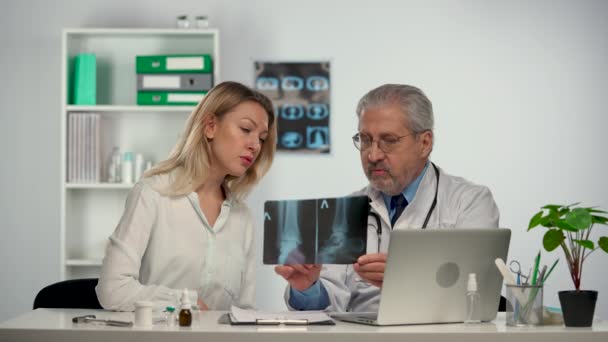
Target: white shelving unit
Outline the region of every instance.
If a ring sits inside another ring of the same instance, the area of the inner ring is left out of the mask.
[[[215,84],[219,83],[219,31],[214,29],[64,29],[62,39],[62,85],[61,138],[61,235],[60,239],[61,279],[69,279],[87,277],[97,277],[108,238],[116,226],[123,211],[126,196],[133,185],[106,183],[108,160],[114,146],[120,147],[122,153],[129,151],[143,154],[145,158],[157,162],[166,158],[184,128],[186,118],[195,106],[137,106],[136,101],[136,80],[135,59],[137,55],[188,54],[208,54],[212,56]],[[67,183],[67,125],[69,113],[99,113],[101,117],[101,131],[102,183]],[[97,59],[97,106],[69,105],[70,77],[74,56],[83,52],[95,54]]]

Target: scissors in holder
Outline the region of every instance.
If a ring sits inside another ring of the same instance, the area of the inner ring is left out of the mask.
[[[529,278],[529,274],[527,275],[522,274],[521,265],[518,260],[513,260],[509,263],[509,267],[512,273],[516,274],[516,281],[517,285],[521,285],[523,279],[523,283],[525,286],[528,282]]]

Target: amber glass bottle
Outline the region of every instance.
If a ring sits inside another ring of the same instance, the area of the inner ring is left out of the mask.
[[[191,326],[192,320],[192,314],[190,309],[188,308],[182,308],[179,313],[179,325],[184,327]]]
[[[189,298],[187,289],[184,289],[182,293],[180,301],[181,301],[181,307],[178,318],[179,322],[179,326],[186,327],[191,326],[192,322],[192,318],[191,305]]]

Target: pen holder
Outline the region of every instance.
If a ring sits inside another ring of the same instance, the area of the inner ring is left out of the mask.
[[[507,302],[506,315],[506,324],[509,326],[521,327],[542,325],[543,319],[543,285],[506,285],[506,298]]]

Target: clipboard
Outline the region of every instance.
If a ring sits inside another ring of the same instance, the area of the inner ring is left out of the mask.
[[[309,325],[335,325],[335,321],[324,312],[295,312],[273,313],[267,313],[250,310],[246,310],[234,307],[232,307],[231,311],[219,316],[218,323],[222,324],[239,325],[253,325],[264,326],[269,325],[273,326],[280,325],[302,326]]]

